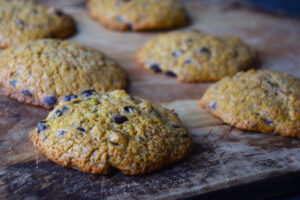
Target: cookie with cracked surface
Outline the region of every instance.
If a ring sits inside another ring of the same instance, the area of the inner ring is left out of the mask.
[[[34,145],[49,158],[60,165],[76,168],[87,173],[102,174],[108,174],[112,168],[116,168],[126,174],[134,175],[147,173],[157,170],[166,165],[179,161],[188,156],[192,149],[192,142],[189,134],[177,115],[173,110],[169,110],[159,105],[155,105],[146,100],[130,96],[122,90],[117,90],[110,92],[96,92],[92,90],[88,90],[79,95],[67,96],[64,101],[58,105],[51,111],[46,119],[38,124],[38,128],[32,130],[30,137]]]
[[[176,78],[177,77],[180,82],[195,82],[216,81],[221,79],[226,76],[232,76],[239,71],[248,69],[257,65],[257,61],[255,53],[251,48],[246,45],[237,37],[218,37],[203,33],[196,30],[191,31],[177,31],[160,35],[149,41],[136,52],[136,58],[141,65],[146,69],[156,73],[163,73],[168,76]]]
[[[266,71],[257,71],[251,70],[247,72],[240,72],[231,78],[227,77],[211,86],[210,87],[199,102],[201,106],[213,114],[220,118],[225,122],[238,128],[275,134],[300,138],[300,80],[297,78],[285,73]]]
[[[42,5],[37,4],[32,1],[28,0],[0,0],[0,47],[5,48],[13,44],[18,44],[29,40],[33,40],[43,38],[63,38],[67,37],[71,35],[75,32],[75,23],[72,17],[53,7]]]
[[[174,27],[185,26],[188,22],[188,18],[182,5],[174,0],[125,0],[89,0],[88,4],[89,14],[91,17],[96,19],[107,28],[111,29],[120,30],[130,30],[139,31],[143,30],[164,29],[169,29]]]
[[[41,39],[39,40],[27,42],[20,45],[9,47],[0,53],[0,84],[3,93],[22,102],[50,109],[61,99],[66,95],[72,93],[79,93],[89,88],[95,89],[99,91],[107,91],[126,88],[126,74],[118,65],[115,61],[98,51],[89,47],[67,41],[52,39]]]

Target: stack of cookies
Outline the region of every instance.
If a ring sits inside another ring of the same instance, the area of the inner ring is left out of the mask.
[[[35,147],[53,161],[61,165],[75,168],[88,173],[107,174],[114,168],[131,175],[148,173],[184,159],[192,150],[192,138],[174,110],[169,110],[146,100],[132,96],[125,92],[127,80],[125,70],[113,59],[93,48],[63,40],[76,32],[75,23],[72,17],[55,8],[37,4],[29,0],[2,0],[0,4],[0,47],[5,48],[0,54],[0,84],[2,93],[21,102],[52,110],[46,119],[38,123],[37,128],[32,130],[30,137]],[[195,30],[187,30],[160,34],[136,51],[136,59],[142,67],[154,74],[162,73],[169,77],[188,83],[218,81],[209,88],[198,104],[227,123],[242,129],[258,131],[296,137],[300,137],[299,110],[300,80],[290,75],[278,72],[247,70],[259,66],[256,52],[237,37],[231,36],[215,36]],[[120,31],[132,31],[165,30],[188,25],[190,20],[184,7],[174,0],[89,0],[87,5],[89,15],[107,28]]]

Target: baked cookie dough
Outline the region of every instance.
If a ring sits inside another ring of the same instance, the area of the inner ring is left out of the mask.
[[[27,42],[20,45],[10,47],[0,53],[0,81],[1,91],[6,95],[18,100],[18,101],[50,109],[61,99],[66,95],[72,93],[79,93],[89,88],[95,89],[99,91],[107,91],[126,88],[126,74],[118,65],[115,61],[96,50],[89,47],[67,41],[63,41],[54,39],[41,39]]]
[[[107,28],[111,29],[120,30],[130,30],[139,31],[143,30],[164,29],[169,29],[174,27],[185,26],[188,22],[188,18],[181,4],[173,0],[89,0],[88,4],[89,14],[92,17],[96,19]]]
[[[200,105],[207,110],[221,119],[225,122],[238,128],[275,134],[279,134],[285,136],[300,137],[300,80],[297,78],[285,73],[266,71],[257,71],[251,70],[247,72],[240,72],[231,78],[227,77],[211,86],[206,92],[200,101]]]
[[[18,44],[26,41],[31,40],[42,38],[63,38],[67,37],[71,35],[75,32],[75,23],[71,17],[71,16],[65,14],[61,11],[55,8],[47,6],[36,4],[32,1],[28,0],[0,0],[0,47],[3,48],[7,47],[13,44]]]
[[[168,76],[176,78],[177,77],[180,82],[195,82],[216,81],[221,79],[226,76],[232,76],[239,71],[248,69],[257,65],[257,61],[255,52],[241,41],[238,37],[218,37],[203,33],[196,30],[190,31],[177,31],[160,35],[149,41],[136,52],[136,57],[139,63],[146,69],[156,73],[163,73]]]
[[[88,90],[79,95],[67,95],[64,100],[51,111],[47,118],[39,123],[37,128],[32,131],[30,137],[34,145],[44,154],[53,161],[61,165],[76,168],[87,173],[100,174],[106,174],[110,172],[112,168],[116,168],[126,174],[134,175],[147,173],[161,168],[166,165],[179,161],[188,156],[192,149],[192,141],[190,136],[186,129],[174,111],[166,109],[159,105],[153,105],[149,101],[131,96],[121,90],[117,90],[110,92],[96,92],[93,90]]]

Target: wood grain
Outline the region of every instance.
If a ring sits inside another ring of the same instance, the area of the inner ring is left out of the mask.
[[[228,198],[228,192],[224,195],[225,190],[238,193],[242,191],[247,192],[247,198],[251,197],[251,188],[256,191],[267,184],[277,183],[276,191],[261,192],[262,196],[278,194],[292,188],[283,185],[289,183],[284,177],[294,178],[299,177],[300,165],[300,140],[259,133],[241,131],[225,124],[207,113],[196,104],[210,83],[188,84],[177,83],[175,79],[149,74],[140,67],[134,59],[134,51],[159,32],[144,33],[116,32],[104,29],[96,22],[88,17],[83,7],[83,1],[68,2],[62,1],[55,1],[55,5],[63,8],[67,12],[73,15],[78,25],[78,33],[71,40],[91,46],[103,51],[108,55],[116,59],[127,71],[129,78],[129,84],[128,91],[133,94],[167,106],[176,110],[192,134],[195,146],[192,155],[182,162],[165,168],[158,172],[143,176],[126,176],[117,171],[107,176],[85,174],[76,170],[61,167],[51,162],[34,149],[28,138],[28,132],[42,119],[47,115],[48,111],[27,105],[21,104],[0,94],[0,199],[123,199],[172,199],[196,196],[204,198],[213,193],[222,195],[210,195],[216,199]],[[247,43],[257,50],[261,58],[262,64],[261,68],[279,71],[285,71],[300,77],[300,22],[294,19],[276,15],[269,14],[242,6],[238,6],[223,1],[210,3],[209,1],[189,1],[184,2],[194,23],[184,29],[197,28],[205,32],[216,34],[238,35]],[[243,186],[244,190],[238,189]]]

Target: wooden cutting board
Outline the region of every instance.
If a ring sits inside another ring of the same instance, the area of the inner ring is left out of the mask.
[[[0,94],[0,199],[127,199],[171,199],[193,197],[212,199],[238,198],[249,199],[267,197],[299,188],[300,166],[300,140],[251,132],[242,131],[227,125],[207,113],[198,106],[197,102],[211,83],[187,84],[178,83],[175,79],[165,77],[161,75],[152,75],[140,68],[134,59],[134,51],[149,39],[155,36],[159,32],[143,33],[128,33],[110,31],[103,28],[99,24],[88,17],[81,0],[69,1],[45,1],[61,8],[73,15],[78,25],[78,33],[71,40],[97,48],[118,61],[128,73],[129,79],[128,91],[133,94],[167,106],[176,110],[192,135],[194,143],[194,150],[191,156],[179,163],[165,168],[157,172],[142,176],[126,176],[117,171],[110,175],[89,175],[73,169],[60,167],[48,160],[34,149],[28,137],[29,131],[42,119],[47,116],[48,111],[41,108],[21,104]],[[267,13],[226,1],[217,1],[184,1],[193,22],[187,29],[196,28],[208,33],[232,35],[238,35],[247,43],[257,50],[262,60],[262,68],[271,70],[288,72],[300,77],[300,22],[294,19]]]

